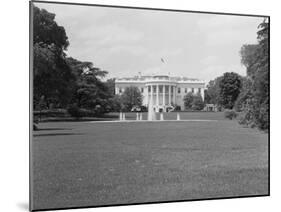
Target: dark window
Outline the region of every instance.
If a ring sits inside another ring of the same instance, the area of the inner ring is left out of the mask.
[[[185,88],[185,93],[187,93],[187,88]]]
[[[156,86],[153,86],[153,93],[156,93]]]
[[[194,93],[194,88],[192,88],[192,93]]]
[[[198,93],[201,93],[201,88],[198,88]]]
[[[142,86],[141,90],[142,94],[144,92],[144,88]]]
[[[159,87],[159,93],[163,93],[163,86],[161,84]]]
[[[181,88],[178,88],[178,93],[182,92],[181,91]]]
[[[168,93],[169,91],[169,86],[165,86],[165,93]]]
[[[119,89],[119,93],[122,93],[122,89],[120,87]]]
[[[148,92],[151,92],[151,86],[148,86]]]

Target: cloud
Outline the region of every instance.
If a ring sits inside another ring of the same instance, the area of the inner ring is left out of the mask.
[[[94,29],[94,39],[97,39],[97,43],[100,45],[105,45],[109,46],[114,44],[127,43],[133,43],[138,41],[143,37],[143,33],[134,30],[128,29],[125,28],[118,25],[109,25],[100,27]]]
[[[227,71],[234,71],[240,74],[245,73],[245,69],[240,64],[240,59],[239,50],[243,44],[256,42],[257,25],[262,22],[262,18],[237,16],[207,14],[187,13],[180,13],[146,10],[135,10],[115,8],[89,7],[67,5],[51,4],[44,3],[39,5],[56,14],[56,20],[58,24],[65,27],[70,43],[68,50],[68,55],[83,61],[92,61],[96,66],[109,71],[110,76],[126,76],[134,75],[140,71],[144,74],[169,72],[174,75],[198,78],[204,80],[209,80],[222,74]],[[165,65],[165,70],[163,70],[163,64],[160,59],[164,57]]]
[[[113,54],[118,54],[124,52],[137,56],[140,56],[146,54],[147,51],[145,47],[136,45],[116,45],[114,46],[113,46],[108,49],[108,53]]]
[[[206,81],[207,82],[219,76],[223,75],[223,73],[228,72],[235,72],[241,75],[241,76],[245,76],[246,74],[246,68],[240,65],[234,64],[225,65],[215,64],[213,65],[209,65],[202,68],[200,72],[198,72],[198,77],[205,79]]]
[[[204,65],[210,65],[215,63],[218,62],[218,57],[213,55],[209,55],[207,56],[202,59],[201,59],[200,63]]]
[[[206,35],[205,44],[209,46],[230,46],[234,44],[238,44],[240,45],[246,43],[252,42],[256,39],[256,35],[257,27],[263,20],[262,18],[252,17],[239,16],[219,15],[206,15],[209,16],[198,20],[197,25],[199,29],[203,32],[203,31],[208,32],[204,34]]]

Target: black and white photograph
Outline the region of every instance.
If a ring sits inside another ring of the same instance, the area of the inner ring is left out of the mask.
[[[30,8],[30,168],[30,211],[159,203],[251,197],[264,197],[270,195],[269,156],[270,68],[269,41],[270,17],[263,15],[237,14],[210,12],[120,6],[98,5],[35,1],[30,1]]]

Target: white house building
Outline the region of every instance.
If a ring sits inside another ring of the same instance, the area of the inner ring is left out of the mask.
[[[168,108],[171,108],[171,106],[180,106],[181,110],[184,110],[184,103],[183,99],[185,95],[189,92],[196,93],[200,94],[204,101],[204,94],[205,82],[200,80],[187,78],[188,77],[178,77],[166,75],[162,75],[158,74],[159,75],[141,76],[141,75],[133,77],[123,78],[117,78],[115,81],[115,93],[120,95],[124,92],[126,87],[132,87],[130,86],[138,87],[141,92],[143,96],[143,105],[147,106],[152,103],[154,111],[159,112],[167,112]]]

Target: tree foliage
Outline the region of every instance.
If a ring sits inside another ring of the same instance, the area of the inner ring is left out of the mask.
[[[257,39],[259,44],[253,45],[245,45],[242,47],[240,52],[241,56],[241,63],[247,68],[247,72],[248,82],[243,88],[247,94],[243,96],[245,100],[242,105],[243,115],[241,123],[253,126],[256,126],[264,130],[268,130],[269,124],[269,64],[268,44],[269,26],[268,22],[265,20],[258,26]]]
[[[243,110],[244,105],[247,100],[248,99],[252,97],[251,86],[252,88],[252,81],[247,77],[242,77],[242,87],[239,95],[235,103],[234,108],[235,110],[240,112],[241,111]]]
[[[226,72],[220,81],[219,86],[220,90],[219,91],[219,104],[223,106],[224,108],[228,109],[232,109],[234,106],[235,102],[239,96],[242,85],[241,78],[237,73],[231,72]]]
[[[219,87],[222,76],[220,76],[215,79],[210,81],[207,86],[207,89],[205,93],[205,103],[209,104],[213,104],[218,105],[219,103],[220,91],[220,87]]]
[[[75,78],[65,60],[65,56],[64,52],[69,44],[64,28],[62,26],[58,26],[54,19],[55,19],[55,15],[46,11],[46,10],[34,7],[34,20],[33,49],[34,59],[33,63],[34,81],[34,107],[43,95],[48,105],[55,104],[59,107],[63,107],[67,105],[71,96],[72,89],[75,81]]]
[[[71,113],[77,115],[76,111],[86,114],[88,109],[90,114],[94,113],[99,114],[110,111],[110,98],[113,98],[110,88],[102,79],[106,76],[107,72],[94,66],[92,62],[85,61],[80,61],[71,57],[67,57],[65,52],[69,46],[69,42],[64,27],[57,24],[55,20],[55,14],[47,12],[46,10],[33,7],[34,12],[33,25],[34,30],[33,37],[33,52],[34,56],[33,65],[34,79],[33,83],[34,103],[34,108],[40,108],[41,100],[44,99],[48,108],[53,105],[58,108],[68,108]]]
[[[121,101],[123,106],[125,110],[129,111],[134,107],[132,106],[137,106],[141,107],[142,103],[142,95],[140,91],[137,87],[131,86],[132,87],[127,87],[123,93],[122,93],[121,97]]]
[[[106,84],[108,88],[109,92],[112,97],[115,95],[115,79],[113,78],[109,79],[106,81]]]
[[[184,100],[184,105],[186,110],[193,108],[192,107],[193,100],[194,96],[192,92],[188,92],[184,97],[183,102]]]
[[[109,89],[104,82],[100,81],[108,73],[98,68],[94,67],[93,63],[89,62],[82,62],[77,60],[73,58],[67,58],[67,63],[71,68],[72,72],[76,77],[76,83],[73,94],[72,99],[72,103],[74,103],[80,108],[88,109],[93,110],[98,114],[110,111],[110,107],[108,104],[108,100],[111,96],[110,97]]]
[[[68,38],[65,31],[64,27],[58,25],[55,21],[55,14],[51,13],[44,9],[39,9],[38,7],[34,7],[33,10],[34,17],[33,22],[33,44],[38,44],[46,46],[52,46],[56,47],[59,52],[62,53],[62,50],[66,50],[69,44]]]
[[[192,103],[192,109],[195,110],[199,111],[203,109],[204,107],[204,103],[202,98],[200,94],[195,94],[197,95],[194,95]]]
[[[191,92],[187,93],[184,97],[183,102],[184,100],[184,105],[186,110],[202,110],[204,107],[204,103],[202,98],[200,94],[198,93],[199,94],[194,94]]]

